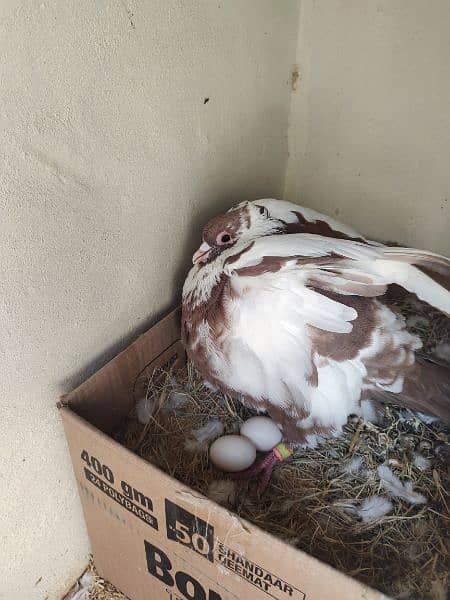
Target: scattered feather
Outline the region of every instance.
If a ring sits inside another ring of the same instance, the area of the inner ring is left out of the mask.
[[[420,470],[424,471],[425,470],[429,469],[431,466],[431,462],[429,459],[418,453],[414,453],[413,456],[413,465]]]
[[[421,451],[425,450],[426,451],[430,451],[433,447],[432,443],[429,443],[431,442],[427,440],[423,440],[419,443],[418,448],[418,450]]]
[[[94,575],[91,571],[87,571],[81,576],[80,581],[80,585],[83,587],[88,588],[93,584],[94,580]]]
[[[437,445],[434,449],[434,453],[435,455],[441,463],[446,464],[450,464],[450,447],[448,443],[442,443],[444,444]]]
[[[211,419],[204,426],[191,431],[192,438],[185,441],[185,448],[190,451],[202,451],[207,450],[209,442],[222,435],[224,428],[222,421],[215,419]]]
[[[136,413],[138,421],[142,424],[147,424],[158,409],[165,413],[176,411],[188,402],[189,396],[186,392],[177,391],[175,390],[163,396],[157,400],[152,396],[147,396],[140,399],[136,402]],[[173,381],[168,381],[168,384],[173,385]]]
[[[65,600],[89,600],[90,594],[90,590],[94,582],[95,577],[93,573],[88,570],[82,575],[77,584],[74,590],[71,591],[68,596],[65,597]]]
[[[169,395],[167,400],[162,407],[164,411],[175,411],[187,403],[189,398],[188,394],[184,392],[176,391],[172,391]]]
[[[432,583],[431,589],[431,595],[430,597],[434,600],[448,600],[449,596],[448,586],[445,581],[437,580]]]
[[[96,570],[91,556],[88,568],[82,576],[69,592],[64,596],[63,600],[130,600],[118,590],[110,583],[99,576]]]
[[[413,412],[407,409],[401,409],[399,412],[399,421],[402,422],[410,422],[414,420],[415,416]]]
[[[232,480],[225,479],[223,480],[214,480],[208,485],[207,496],[212,500],[223,506],[232,506],[236,503],[237,493],[237,482]]]
[[[427,502],[427,500],[423,495],[413,491],[413,485],[411,481],[403,483],[400,480],[391,470],[387,465],[380,465],[377,470],[382,485],[387,492],[393,497],[399,497],[411,504],[422,504]]]
[[[431,424],[436,422],[440,420],[438,417],[426,413],[420,412],[414,412],[415,416],[421,421],[426,424]]]
[[[415,449],[417,443],[417,439],[416,435],[412,432],[407,434],[402,434],[398,436],[397,443],[398,447],[403,451],[409,452]],[[412,425],[416,430],[418,426],[417,421],[413,421]]]
[[[76,593],[67,600],[89,600],[89,589],[80,588]]]
[[[155,404],[152,398],[144,397],[139,399],[136,403],[136,414],[138,421],[142,424],[147,424],[150,420],[154,412],[155,408]]]
[[[366,523],[374,521],[386,515],[393,510],[393,504],[388,498],[379,495],[375,495],[364,499],[359,505],[350,505],[344,508],[345,512]]]
[[[450,343],[442,342],[440,343],[439,343],[433,348],[432,352],[437,358],[450,363]]]
[[[354,475],[358,473],[361,469],[363,464],[363,458],[359,456],[356,456],[346,462],[345,461],[340,470],[341,474],[342,473]]]
[[[361,476],[369,483],[374,481],[376,477],[376,471],[373,469],[363,468],[361,471]]]
[[[406,409],[401,409],[399,415],[401,422],[414,423],[414,421],[417,426],[417,421],[421,421],[423,423],[427,424],[431,424],[439,421],[439,418],[433,415],[432,415],[418,411],[413,412],[413,411]]]
[[[203,381],[203,386],[210,391],[215,392],[219,391],[217,390],[219,389],[208,381],[206,380]]]
[[[295,547],[298,545],[301,539],[300,536],[296,536],[294,537],[288,538],[284,541],[288,544]]]

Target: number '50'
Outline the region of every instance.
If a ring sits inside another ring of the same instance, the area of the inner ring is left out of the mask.
[[[188,527],[177,520],[175,523],[175,528],[177,539],[183,544],[191,546],[200,554],[206,555],[210,552],[210,547],[207,539],[203,536],[195,532],[191,535]]]

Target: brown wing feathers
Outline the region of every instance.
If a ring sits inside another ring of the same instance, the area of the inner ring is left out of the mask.
[[[375,393],[381,400],[400,405],[411,410],[433,415],[450,424],[450,368],[445,366],[434,363],[416,355],[414,364],[407,369],[402,393],[392,393],[380,390]]]

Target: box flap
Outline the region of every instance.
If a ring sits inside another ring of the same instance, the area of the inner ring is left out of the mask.
[[[74,390],[61,398],[59,406],[67,406],[90,423],[104,432],[110,433],[125,419],[139,396],[139,392],[136,388],[136,381],[144,374],[150,374],[153,369],[165,363],[174,356],[180,365],[185,362],[185,352],[180,340],[180,328],[181,308],[176,308],[126,349]]]

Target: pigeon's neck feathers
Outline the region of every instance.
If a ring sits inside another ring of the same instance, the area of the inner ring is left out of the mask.
[[[217,259],[208,264],[202,265],[195,264],[191,269],[184,284],[182,298],[183,296],[183,303],[188,303],[194,308],[206,302],[210,299],[213,288],[219,283],[222,271],[222,265],[219,264]]]
[[[185,281],[182,295],[183,301],[188,303],[194,308],[204,303],[209,301],[215,286],[219,283],[224,271],[225,264],[229,262],[230,264],[241,256],[243,252],[251,248],[253,244],[251,236],[245,236],[237,244],[223,251],[219,256],[209,263],[203,264],[198,263],[192,267]]]

